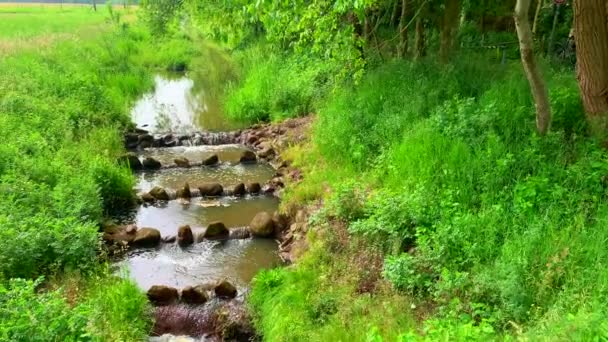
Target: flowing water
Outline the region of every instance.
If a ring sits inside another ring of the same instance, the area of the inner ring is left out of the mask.
[[[131,278],[144,290],[154,285],[169,285],[177,288],[213,282],[225,278],[234,283],[241,293],[259,269],[274,267],[280,263],[277,251],[277,243],[271,239],[251,239],[215,241],[202,241],[184,249],[174,244],[162,244],[156,248],[132,250],[117,264],[120,273]],[[204,86],[210,82],[198,84],[187,75],[156,75],[154,91],[143,96],[135,105],[132,111],[132,119],[137,126],[153,133],[191,133],[197,131],[228,131],[236,127],[224,119],[217,93]],[[238,160],[245,147],[238,145],[221,145],[163,148],[151,148],[139,152],[140,157],[152,157],[164,164],[171,164],[175,158],[185,157],[194,162],[199,162],[214,154],[218,155],[221,164],[213,167],[174,168],[137,174],[136,192],[146,192],[156,185],[173,191],[187,183],[192,187],[207,183],[219,183],[226,188],[241,183],[257,182],[262,184],[271,178],[274,173],[273,167],[266,164],[239,164]],[[278,199],[262,195],[258,196],[248,196],[242,198],[226,197],[211,199],[194,198],[190,200],[175,200],[148,205],[143,205],[118,218],[125,222],[133,222],[139,227],[150,227],[158,229],[163,237],[175,236],[179,226],[189,224],[196,233],[211,222],[220,221],[230,228],[247,226],[253,217],[261,211],[274,212],[278,206]]]

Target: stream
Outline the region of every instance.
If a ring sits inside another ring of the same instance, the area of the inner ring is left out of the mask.
[[[145,292],[153,286],[162,285],[178,289],[226,280],[235,286],[238,292],[237,300],[242,300],[254,275],[261,269],[275,267],[281,263],[277,250],[277,242],[271,238],[250,238],[212,241],[205,239],[186,247],[180,246],[176,243],[162,243],[150,248],[130,248],[115,264],[117,273],[125,277],[129,277]],[[138,148],[135,152],[140,160],[151,157],[163,164],[173,163],[174,159],[184,157],[191,161],[201,161],[213,155],[219,156],[219,163],[212,167],[193,166],[139,171],[135,173],[137,183],[134,191],[140,195],[158,186],[173,192],[188,184],[192,189],[208,183],[218,183],[228,188],[240,183],[264,183],[271,179],[275,171],[268,163],[239,163],[239,159],[247,147],[237,144]],[[185,75],[155,75],[155,90],[142,96],[132,109],[132,119],[137,127],[157,136],[163,134],[191,134],[195,132],[218,132],[234,130],[235,126],[223,119],[218,99],[210,97],[211,93],[195,85],[195,81]],[[241,227],[247,227],[256,214],[263,212],[274,213],[278,207],[278,199],[264,194],[247,194],[243,196],[225,196],[214,198],[175,199],[142,204],[114,218],[116,222],[157,229],[163,239],[176,236],[180,226],[189,225],[195,235],[204,230],[212,222],[222,222],[229,230]],[[168,334],[151,340],[173,340]]]

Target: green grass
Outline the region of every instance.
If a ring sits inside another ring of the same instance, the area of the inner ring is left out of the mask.
[[[107,14],[104,9],[104,6],[100,4],[97,12],[94,12],[91,6],[70,5],[66,5],[62,7],[58,5],[39,5],[31,4],[24,6],[19,6],[12,4],[0,4],[0,19],[2,30],[0,30],[0,39],[19,39],[61,33],[73,33],[85,26],[93,26],[105,23],[107,19]]]
[[[99,14],[87,13],[84,8],[70,9],[66,18],[55,7],[32,16],[32,27],[20,31],[21,23],[27,26],[29,14],[19,13],[21,20],[0,21],[0,31],[13,36],[1,38],[12,47],[0,60],[0,134],[5,140],[0,149],[0,293],[0,340],[22,341],[31,340],[141,340],[148,332],[150,319],[145,296],[128,280],[115,279],[98,264],[104,263],[99,228],[106,215],[114,209],[132,205],[134,179],[130,171],[115,161],[124,151],[121,131],[130,125],[129,110],[136,98],[153,86],[152,73],[157,69],[166,69],[176,63],[189,63],[189,48],[174,49],[187,46],[185,37],[164,40],[172,49],[158,50],[158,42],[140,25],[109,18],[107,10],[101,5]],[[84,34],[73,33],[80,27],[96,22],[97,15],[104,28]],[[49,280],[32,282],[40,277],[63,278],[58,289],[49,288]],[[50,39],[61,29],[71,35],[69,39]],[[71,291],[72,278],[81,279]],[[48,38],[50,44],[38,44]],[[28,35],[36,39],[21,39]]]
[[[423,315],[426,319],[416,327],[394,324],[395,330],[383,330],[369,323],[369,339],[393,341],[398,334],[400,340],[506,340],[525,337],[534,340],[584,340],[607,337],[606,310],[600,303],[605,303],[608,255],[603,244],[608,239],[605,176],[608,171],[605,153],[587,134],[573,72],[554,70],[546,73],[554,112],[553,131],[543,138],[534,133],[534,108],[519,62],[502,67],[483,60],[483,56],[468,56],[447,67],[432,63],[394,62],[370,71],[357,86],[344,87],[320,107],[312,138],[312,148],[295,162],[305,169],[306,179],[286,194],[289,201],[325,199],[323,208],[311,222],[313,231],[336,231],[336,220],[347,227],[350,237],[382,251],[384,257],[382,279],[391,283],[394,291],[416,304],[410,318]],[[278,304],[276,298],[307,296],[321,297],[346,290],[348,300],[323,323],[339,330],[333,319],[357,321],[359,314],[340,316],[350,311],[361,296],[347,286],[350,275],[341,274],[345,266],[333,261],[346,252],[329,248],[319,251],[313,246],[312,255],[291,269],[279,271],[270,295],[259,294],[267,291],[266,274],[260,275],[262,284],[255,283],[251,300],[260,316],[257,324],[268,341],[284,335],[313,339],[326,326],[309,324],[291,330],[283,319],[296,320],[314,309],[314,302],[308,297],[289,307]],[[394,317],[381,313],[365,313],[370,322],[383,316],[390,323]],[[329,287],[315,287],[315,280],[329,278]],[[366,307],[374,308],[385,294],[381,294]],[[354,330],[349,326],[342,326],[344,335]]]

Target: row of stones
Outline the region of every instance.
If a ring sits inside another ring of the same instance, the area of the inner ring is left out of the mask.
[[[229,299],[237,297],[237,290],[235,286],[226,280],[222,280],[214,284],[203,284],[195,286],[189,286],[179,290],[172,287],[161,285],[155,285],[149,288],[147,292],[147,296],[150,302],[156,305],[168,305],[180,302],[188,304],[201,305],[207,302],[210,298],[210,292],[214,294],[217,298],[224,299]]]
[[[173,164],[168,164],[164,165],[159,161],[152,157],[146,157],[141,160],[135,153],[129,152],[119,158],[119,163],[124,165],[135,171],[144,170],[158,170],[164,168],[172,168],[181,167],[186,168],[204,166],[216,166],[220,161],[218,155],[214,154],[207,158],[199,162],[193,162],[184,157],[175,158]],[[254,163],[258,160],[256,154],[251,151],[247,150],[242,152],[238,162],[243,163]]]
[[[225,132],[197,132],[190,134],[177,134],[169,133],[157,135],[151,135],[148,131],[141,129],[136,129],[124,134],[124,144],[127,149],[132,150],[143,149],[153,147],[197,146],[202,145],[217,145],[238,143],[241,139],[241,131]]]
[[[195,237],[192,229],[189,225],[179,226],[177,233],[177,237],[173,236],[162,238],[159,229],[145,227],[138,229],[135,225],[107,227],[104,232],[103,237],[106,242],[110,244],[116,244],[120,246],[143,247],[154,247],[160,244],[161,242],[170,243],[177,241],[178,245],[185,247],[197,242],[205,240],[238,239],[243,239],[251,237],[269,238],[280,235],[280,232],[286,228],[286,221],[285,217],[277,213],[271,215],[266,212],[260,212],[255,216],[247,227],[229,229],[221,222],[213,222],[208,225],[200,235]]]
[[[271,187],[267,186],[263,187],[258,183],[250,183],[246,185],[243,182],[238,184],[229,189],[225,189],[220,183],[208,183],[200,185],[196,188],[192,189],[188,183],[185,183],[182,187],[174,192],[163,188],[159,186],[156,186],[149,191],[140,196],[141,201],[145,203],[153,203],[157,201],[166,201],[180,198],[187,199],[197,197],[213,197],[230,196],[241,197],[247,194],[253,195],[257,195],[263,192],[265,193],[272,194],[273,190]]]

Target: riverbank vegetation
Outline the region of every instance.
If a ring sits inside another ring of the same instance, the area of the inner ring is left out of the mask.
[[[531,94],[522,64],[512,14],[516,1],[449,1],[281,2],[176,2],[169,0],[145,4],[149,21],[164,27],[188,19],[192,26],[237,56],[241,72],[240,81],[229,86],[225,101],[229,117],[251,123],[310,113],[317,117],[309,145],[294,148],[295,164],[304,170],[304,181],[290,185],[285,206],[309,204],[318,209],[309,220],[309,251],[292,267],[261,272],[255,280],[250,299],[258,330],[268,341],[317,340],[582,340],[606,338],[606,261],[606,175],[608,171],[601,118],[608,109],[593,106],[589,82],[580,89],[575,76],[573,38],[569,36],[573,23],[573,5],[534,1],[528,18],[534,31],[534,47],[522,46],[524,62],[529,63],[531,50],[536,54],[538,73],[546,85],[552,118],[550,129],[537,122],[535,102],[543,92]],[[592,45],[583,45],[576,54],[585,57],[587,70],[602,64],[587,55]],[[605,10],[585,11],[576,24],[584,28],[586,15],[597,12],[598,20],[607,21]],[[582,77],[593,77],[586,69]]]
[[[152,86],[151,73],[155,67],[164,69],[188,59],[188,48],[176,49],[188,45],[177,37],[167,42],[173,49],[158,49],[146,28],[124,18],[133,17],[135,9],[109,10],[100,6],[96,12],[87,7],[0,7],[1,54],[0,65],[0,135],[5,139],[0,148],[0,274],[0,341],[139,340],[146,336],[150,327],[147,299],[132,282],[115,277],[106,267],[100,237],[99,229],[108,212],[132,203],[133,177],[128,169],[116,163],[116,159],[124,150],[120,131],[131,123],[127,112],[135,98]]]

